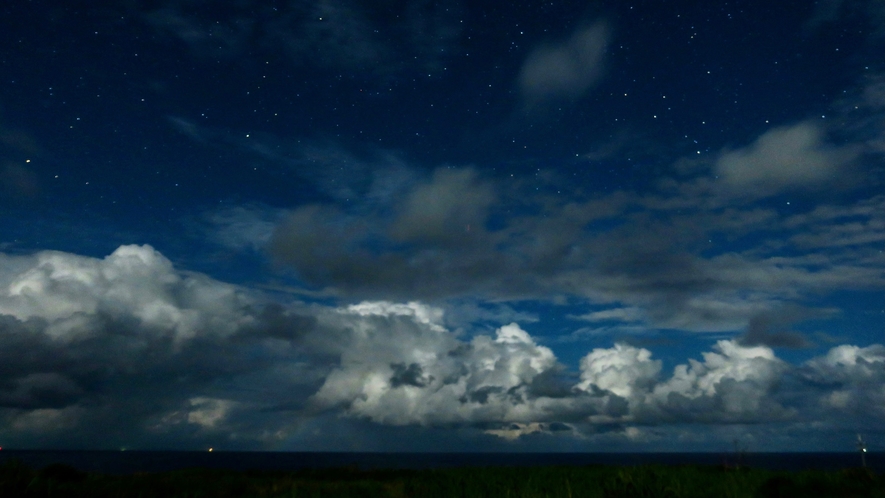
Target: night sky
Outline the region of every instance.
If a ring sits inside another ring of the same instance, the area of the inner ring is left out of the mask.
[[[879,0],[679,2],[669,1],[523,2],[392,0],[139,0],[84,2],[15,0],[0,6],[0,447],[23,448],[411,451],[729,451],[737,443],[750,451],[852,451],[859,432],[873,451],[885,450],[885,4]]]

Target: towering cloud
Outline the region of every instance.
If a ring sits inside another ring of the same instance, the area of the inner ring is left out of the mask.
[[[624,398],[630,398],[639,391],[646,390],[655,383],[661,368],[661,362],[657,360],[651,360],[651,352],[645,349],[640,349],[617,343],[613,349],[595,349],[581,360],[581,382],[576,388],[587,390],[593,387],[609,391]]]
[[[461,341],[431,317],[442,318],[439,312],[413,302],[407,309],[381,302],[350,307],[341,314],[339,326],[355,330],[347,346],[342,352],[340,365],[332,371],[313,399],[323,407],[342,406],[352,415],[366,417],[380,423],[433,425],[486,422],[529,422],[548,418],[541,406],[551,402],[533,391],[533,380],[557,367],[557,362],[551,350],[538,344],[515,323],[498,328],[495,339],[484,335],[476,336],[469,342]]]

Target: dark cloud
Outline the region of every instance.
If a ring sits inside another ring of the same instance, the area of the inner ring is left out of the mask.
[[[793,324],[807,319],[823,317],[832,314],[832,310],[818,310],[808,309],[797,306],[785,306],[774,310],[762,312],[751,318],[744,334],[737,339],[740,344],[746,346],[755,346],[762,345],[771,347],[804,348],[811,346],[807,339],[800,333],[787,329]]]
[[[416,246],[432,248],[462,247],[480,241],[473,234],[483,232],[490,206],[496,202],[496,195],[491,185],[480,179],[474,171],[469,169],[454,169],[442,168],[435,171],[432,178],[427,182],[416,185],[400,203],[396,218],[389,230],[390,236],[394,241]]]
[[[489,401],[489,396],[499,394],[503,392],[503,388],[498,386],[484,386],[466,395],[459,399],[462,403],[472,402],[475,403],[484,404]]]
[[[368,213],[347,211],[331,205],[312,205],[295,209],[277,229],[270,245],[271,252],[278,260],[293,265],[306,283],[317,285],[331,283],[358,294],[371,295],[373,289],[384,288],[389,297],[451,295],[453,291],[463,292],[481,282],[504,272],[506,261],[488,251],[494,240],[486,229],[488,206],[495,201],[495,192],[471,170],[450,170],[442,168],[426,181],[413,183],[403,196],[375,197]]]
[[[394,152],[358,153],[333,143],[289,146],[282,140],[256,140],[239,145],[303,177],[320,194],[287,209],[248,205],[210,213],[211,236],[229,248],[243,250],[267,249],[276,261],[294,268],[302,283],[313,289],[349,299],[439,300],[470,302],[576,298],[594,306],[636,309],[641,319],[627,320],[637,327],[719,332],[749,330],[751,319],[787,303],[800,303],[810,295],[842,289],[882,288],[885,282],[877,270],[883,259],[875,245],[885,239],[881,196],[846,197],[859,186],[858,160],[874,153],[880,135],[835,137],[835,128],[808,120],[771,128],[743,144],[695,161],[693,168],[662,180],[645,192],[590,193],[539,174],[534,180],[499,178],[470,167],[442,167],[426,174]],[[750,203],[783,194],[800,195],[825,188],[840,193],[813,206],[781,208]],[[756,321],[750,343],[798,346],[802,339],[786,330],[763,338]],[[876,85],[871,83],[852,107],[877,108]],[[556,187],[557,196],[538,193]]]
[[[254,338],[271,338],[292,341],[299,341],[317,329],[317,319],[313,316],[302,314],[294,313],[275,303],[269,303],[262,308],[260,312],[255,314],[256,324],[251,328],[243,328]]]
[[[338,204],[315,204],[294,208],[276,228],[269,247],[276,260],[293,266],[306,285],[332,289],[359,299],[548,299],[552,296],[576,296],[593,303],[633,308],[641,319],[625,321],[656,327],[702,331],[738,331],[747,327],[751,318],[806,295],[838,288],[867,288],[885,285],[875,267],[881,256],[871,245],[885,237],[875,206],[882,202],[878,196],[846,206],[824,204],[802,214],[783,215],[772,209],[730,207],[665,206],[652,195],[618,193],[584,201],[525,202],[530,193],[522,189],[510,190],[470,169],[441,168],[425,179],[396,182],[396,195],[375,197],[347,208]],[[799,345],[795,336],[782,334],[773,340]],[[812,248],[823,245],[838,249],[821,254]],[[735,250],[748,240],[755,245]],[[784,241],[795,244],[785,251]]]
[[[569,425],[557,422],[555,422],[548,425],[548,429],[553,432],[568,432],[573,430]]]
[[[434,380],[432,377],[425,379],[423,373],[422,367],[417,363],[412,363],[407,366],[405,363],[391,363],[390,367],[394,371],[389,381],[392,388],[397,388],[401,386],[408,385],[418,387],[423,387]]]
[[[55,373],[34,373],[17,378],[7,382],[0,393],[0,406],[29,409],[48,408],[62,408],[70,405],[77,401],[83,393],[81,388],[72,380],[62,375]]]

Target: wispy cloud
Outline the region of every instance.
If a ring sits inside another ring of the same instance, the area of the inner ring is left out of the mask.
[[[213,10],[213,16],[207,16],[199,9],[189,8],[181,2],[171,0],[158,7],[136,9],[136,15],[163,36],[182,43],[197,57],[233,60],[247,53],[273,52],[282,49],[293,64],[352,71],[384,81],[404,70],[411,70],[436,72],[442,69],[442,62],[455,53],[461,30],[459,18],[463,9],[458,2],[438,5],[422,1],[407,2],[381,23],[377,17],[378,13],[358,2],[347,0],[305,0],[288,2],[275,6],[260,2],[248,1]]]
[[[542,102],[549,99],[577,97],[589,89],[603,75],[604,58],[611,35],[609,26],[602,20],[590,26],[579,28],[565,41],[554,44],[547,44],[537,47],[528,55],[521,68],[518,79],[519,88],[524,98],[531,104]]]
[[[820,188],[827,182],[831,182],[840,175],[846,175],[845,166],[860,154],[860,146],[837,147],[826,144],[823,139],[823,130],[808,121],[790,126],[773,128],[762,135],[748,147],[723,153],[717,160],[714,172],[728,190],[738,195],[755,197],[769,195],[788,189],[815,187]]]

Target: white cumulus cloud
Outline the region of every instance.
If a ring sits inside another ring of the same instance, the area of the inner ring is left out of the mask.
[[[684,420],[734,422],[785,418],[791,415],[790,411],[779,404],[771,395],[773,389],[788,368],[787,364],[775,356],[772,349],[764,346],[746,347],[738,345],[736,341],[720,340],[714,347],[715,352],[703,352],[703,363],[689,358],[688,364],[677,365],[671,378],[654,387],[647,408],[656,412],[656,417],[668,418],[672,417]]]
[[[28,265],[19,271],[11,271],[0,276],[0,313],[20,319],[39,318],[49,322],[46,333],[57,339],[69,339],[90,333],[101,316],[135,319],[143,329],[172,334],[177,341],[192,338],[199,333],[231,334],[250,319],[239,312],[250,301],[233,286],[212,280],[202,275],[183,276],[173,269],[171,262],[151,247],[130,245],[121,247],[102,260],[53,251],[44,251],[12,263],[9,267]]]
[[[480,334],[467,343],[436,323],[442,318],[440,310],[416,303],[401,306],[367,302],[340,310],[337,326],[354,330],[342,347],[340,366],[332,371],[314,397],[314,401],[322,406],[343,406],[349,414],[370,419],[377,422],[398,425],[414,424],[425,425],[471,422],[531,421],[541,416],[530,400],[529,386],[536,377],[556,367],[557,361],[550,349],[539,345],[515,323],[498,328],[495,338]]]
[[[646,389],[654,383],[661,369],[661,362],[657,360],[652,360],[650,351],[643,348],[637,348],[617,343],[614,348],[607,349],[597,348],[580,360],[581,380],[577,387],[585,391],[589,389],[591,385],[614,393],[622,397],[629,399],[636,389]]]

